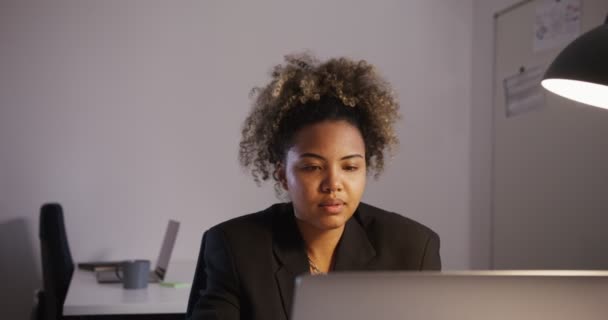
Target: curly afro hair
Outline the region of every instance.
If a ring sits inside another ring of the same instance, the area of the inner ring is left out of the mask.
[[[367,172],[374,172],[376,178],[384,168],[385,151],[392,152],[399,141],[392,126],[399,117],[399,104],[389,84],[376,72],[374,67],[365,61],[355,61],[344,57],[331,59],[321,63],[309,53],[285,56],[286,65],[276,65],[271,73],[272,80],[265,87],[256,87],[252,89],[253,107],[242,128],[242,139],[240,143],[239,158],[241,165],[249,170],[258,184],[272,177],[277,180],[275,174],[278,165],[283,161],[295,135],[302,127],[319,122],[330,120],[344,120],[360,129],[365,145]]]

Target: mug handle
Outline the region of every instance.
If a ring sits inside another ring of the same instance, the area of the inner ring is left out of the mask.
[[[121,268],[120,267],[116,267],[115,269],[115,273],[117,277],[120,281],[123,281],[123,277],[121,276],[119,271],[121,271]]]

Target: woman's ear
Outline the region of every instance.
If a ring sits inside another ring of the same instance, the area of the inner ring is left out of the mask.
[[[287,191],[288,187],[286,179],[286,171],[285,167],[282,163],[278,163],[275,170],[274,174],[275,178],[280,184],[283,189]]]

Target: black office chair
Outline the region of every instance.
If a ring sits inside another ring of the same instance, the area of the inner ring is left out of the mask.
[[[200,295],[200,290],[205,289],[206,287],[206,283],[205,264],[204,260],[205,242],[206,232],[202,237],[197,264],[193,281],[191,287],[191,291],[189,296],[189,300],[187,305],[186,320],[191,318],[194,307],[198,300]]]
[[[68,243],[67,236],[65,230],[62,206],[57,203],[47,203],[42,206],[40,211],[39,230],[39,235],[41,247],[41,252],[43,276],[43,290],[41,295],[39,295],[40,301],[37,314],[46,320],[54,320],[61,319],[63,314],[63,306],[74,270],[74,266]]]

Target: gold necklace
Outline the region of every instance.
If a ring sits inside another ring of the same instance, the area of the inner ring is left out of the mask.
[[[324,275],[327,273],[322,271],[315,265],[315,264],[309,256],[307,254],[307,258],[309,263],[310,271],[311,275]]]

